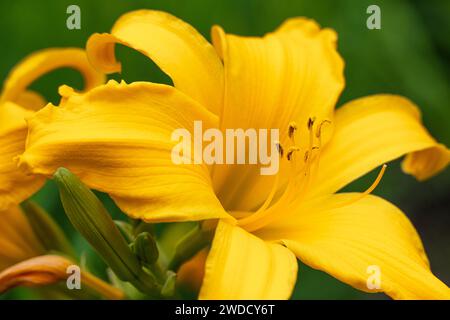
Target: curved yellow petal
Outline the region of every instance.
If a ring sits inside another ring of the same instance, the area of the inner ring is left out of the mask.
[[[66,167],[90,187],[109,193],[121,209],[132,217],[150,221],[165,221],[196,220],[227,217],[212,189],[207,165],[193,164],[174,164],[171,157],[172,149],[178,142],[171,139],[174,130],[183,128],[192,132],[195,120],[202,120],[205,128],[216,124],[218,118],[197,103],[171,86],[140,82],[128,84],[111,81],[106,85],[100,86],[84,94],[73,93],[63,99],[61,106],[57,107],[50,104],[33,116],[29,121],[29,132],[26,150],[18,162],[21,167],[36,174],[52,175],[58,167]]]
[[[281,245],[266,242],[238,227],[223,221],[219,221],[211,249],[206,262],[205,274],[199,297],[201,299],[289,299],[297,279],[297,262],[293,253]]]
[[[412,102],[403,97],[392,95],[374,95],[349,102],[337,110],[335,117],[335,128],[334,135],[321,154],[320,165],[317,176],[311,186],[310,195],[333,193],[359,177],[384,163],[393,160],[406,154],[410,154],[406,159],[403,167],[406,172],[414,175],[420,179],[430,177],[446,167],[450,160],[450,151],[444,146],[438,144],[430,135],[422,124],[420,118],[420,112]]]
[[[36,92],[29,90],[25,91],[23,91],[18,97],[16,100],[16,103],[21,106],[23,106],[30,110],[38,110],[45,106],[47,102],[43,96]]]
[[[27,132],[25,118],[33,113],[24,109],[37,110],[45,106],[45,100],[37,93],[25,90],[35,80],[46,73],[58,68],[69,67],[80,71],[85,78],[85,88],[90,89],[104,82],[104,75],[97,72],[90,66],[84,50],[75,48],[60,49],[58,48],[39,51],[28,56],[15,66],[6,79],[0,98],[0,211],[5,210],[11,205],[21,202],[39,189],[44,182],[44,178],[25,174],[19,171],[12,159],[24,151]]]
[[[32,111],[27,110],[12,102],[6,102],[0,105],[0,211],[6,210],[11,206],[15,205],[27,198],[39,189],[43,184],[45,179],[43,177],[28,175],[17,169],[17,165],[13,159],[24,151],[27,132],[25,118],[31,115]]]
[[[42,246],[36,237],[32,229],[19,206],[14,206],[4,211],[0,211],[0,218],[2,222],[0,224],[0,271],[14,264],[26,259],[42,254],[44,250]]]
[[[410,174],[414,176],[420,181],[425,180],[433,176],[446,168],[450,161],[450,151],[445,145],[436,143],[434,147],[424,149],[407,154],[405,158],[402,163],[402,168],[404,172]]]
[[[16,286],[43,286],[66,280],[70,274],[67,271],[74,263],[63,257],[55,255],[42,255],[26,260],[8,268],[0,273],[0,294]],[[93,289],[106,298],[111,299],[123,299],[124,295],[122,291],[112,286],[100,279],[87,272],[81,272],[81,285],[89,287]]]
[[[412,224],[400,210],[390,203],[378,197],[370,195],[352,203],[361,194],[355,193],[345,193],[326,197],[300,212],[293,211],[293,215],[257,232],[260,237],[267,240],[280,240],[302,261],[312,267],[326,272],[338,279],[358,289],[368,292],[384,292],[395,299],[450,299],[450,289],[432,274],[429,268],[428,261],[419,237]]]
[[[213,43],[224,62],[225,76],[225,87],[224,106],[220,125],[223,130],[230,128],[279,128],[281,145],[287,145],[288,124],[294,120],[298,126],[296,143],[302,148],[308,148],[308,118],[315,118],[317,122],[332,119],[335,104],[344,86],[343,68],[344,64],[336,49],[337,36],[333,30],[320,28],[314,21],[303,18],[294,18],[286,21],[279,29],[260,38],[254,37],[245,37],[227,34],[219,27],[213,27],[212,34]],[[259,167],[255,165],[224,166],[220,165],[214,171],[213,182],[220,198],[228,210],[253,210],[255,206],[263,202],[270,190],[269,186],[273,177],[264,177],[260,175]],[[322,141],[326,142],[327,136]]]
[[[107,73],[120,72],[122,66],[115,60],[114,45],[118,43],[134,49],[149,57],[166,73],[171,77],[175,85],[179,90],[193,98],[213,112],[218,114],[222,107],[223,68],[219,58],[210,44],[191,26],[179,19],[165,12],[150,10],[139,10],[124,14],[117,20],[110,34],[94,34],[87,42],[87,52],[90,60],[94,66]]]
[[[31,83],[43,75],[56,69],[65,67],[77,70],[83,75],[85,83],[85,90],[90,89],[104,82],[105,76],[93,69],[88,61],[84,50],[77,48],[52,48],[36,52],[26,57],[12,69],[4,83],[3,90],[0,98],[0,102],[11,101],[17,102],[21,95]]]
[[[58,256],[39,256],[21,262],[4,270],[0,274],[0,294],[16,286],[28,286],[47,285],[52,284],[67,278],[66,270],[72,264],[68,260]]]

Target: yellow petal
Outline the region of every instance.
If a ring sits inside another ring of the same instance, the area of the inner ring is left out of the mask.
[[[120,72],[122,66],[116,60],[114,50],[114,44],[118,43],[134,49],[149,57],[166,73],[170,76],[177,88],[217,114],[222,107],[223,67],[212,46],[191,26],[179,19],[165,12],[149,10],[139,10],[124,14],[117,20],[110,34],[93,34],[87,44],[87,50],[90,61],[94,66],[107,73]]]
[[[19,206],[13,206],[5,211],[0,211],[0,218],[2,222],[0,224],[0,271],[12,265],[21,261],[43,253],[44,249],[36,237],[32,229]]]
[[[29,116],[33,113],[11,102],[6,102],[0,105],[0,211],[3,211],[10,207],[19,203],[27,198],[39,189],[44,184],[44,178],[42,177],[25,174],[16,168],[17,166],[13,159],[24,151],[27,132],[25,117]]]
[[[47,102],[44,97],[39,94],[36,92],[29,90],[21,93],[18,97],[16,101],[17,105],[24,106],[28,109],[33,110],[38,110],[45,106]]]
[[[446,147],[438,144],[430,135],[422,124],[420,118],[420,112],[412,102],[402,97],[393,95],[375,95],[351,101],[337,110],[335,118],[335,131],[332,139],[322,152],[318,174],[310,189],[310,195],[333,193],[354,180],[382,164],[407,154],[412,154],[405,159],[404,170],[420,179],[432,176],[447,166],[450,160],[450,152]]]
[[[46,73],[58,68],[69,67],[80,71],[85,78],[85,88],[89,89],[98,85],[104,81],[104,76],[96,71],[91,67],[83,50],[74,48],[66,49],[48,49],[36,52],[27,57],[14,67],[5,81],[0,100],[0,211],[20,202],[27,198],[39,189],[44,184],[44,178],[24,174],[18,170],[13,158],[24,152],[27,129],[25,118],[33,113],[24,109],[37,110],[45,105],[45,100],[37,93],[25,90],[35,80]]]
[[[356,202],[350,203],[359,197],[359,193],[349,193],[330,196],[316,202],[314,206],[303,208],[298,212],[293,211],[293,215],[277,222],[256,233],[266,240],[280,240],[295,253],[298,258],[311,267],[324,271],[338,279],[358,289],[368,292],[376,292],[381,291],[396,299],[450,299],[450,289],[432,274],[420,239],[411,223],[401,211],[389,202],[370,194]],[[378,289],[367,285],[368,281],[372,285],[378,282],[370,275],[374,275],[378,267],[380,283]]]
[[[8,76],[4,84],[3,91],[0,100],[1,102],[10,101],[17,101],[28,86],[34,81],[43,75],[56,69],[65,67],[77,70],[83,75],[85,83],[86,90],[94,87],[104,82],[104,75],[94,70],[88,61],[84,50],[76,48],[53,48],[39,51],[28,56],[15,66]]]
[[[225,75],[225,89],[224,106],[220,125],[223,130],[229,128],[280,128],[280,142],[285,145],[287,140],[288,125],[292,121],[297,122],[298,128],[297,134],[299,138],[296,142],[302,149],[308,145],[308,119],[315,117],[317,122],[332,118],[334,106],[344,86],[343,61],[336,50],[337,36],[333,30],[320,28],[314,21],[303,18],[294,18],[286,21],[279,29],[260,38],[254,37],[244,37],[227,34],[219,27],[213,27],[212,36],[214,45],[224,61]],[[220,166],[214,170],[213,182],[220,198],[227,209],[244,211],[253,209],[265,199],[271,188],[267,188],[273,178],[261,176],[258,166],[240,166]]]
[[[205,275],[199,297],[201,299],[289,299],[297,279],[297,262],[294,255],[282,245],[266,242],[238,227],[223,221],[219,221],[211,249],[206,262]]]
[[[90,187],[109,193],[123,211],[135,218],[140,218],[149,221],[164,221],[197,220],[223,217],[227,216],[212,189],[207,165],[187,164],[174,165],[171,156],[172,148],[179,142],[170,140],[174,129],[184,128],[191,131],[195,120],[202,120],[204,128],[216,124],[218,118],[197,103],[171,86],[140,82],[128,85],[111,81],[107,84],[96,88],[85,94],[73,94],[63,99],[61,106],[48,105],[29,120],[29,133],[26,151],[20,158],[19,163],[21,167],[36,174],[52,175],[58,167],[66,167]]]
[[[74,263],[58,255],[45,255],[32,258],[19,263],[5,270],[0,273],[0,294],[16,286],[43,286],[59,282],[67,279],[70,274],[66,271]],[[111,299],[121,299],[125,296],[119,289],[115,288],[98,278],[86,272],[81,272],[81,286],[85,285],[95,290],[106,298]]]
[[[450,151],[445,145],[441,144],[436,144],[435,147],[425,149],[409,153],[406,156],[402,163],[402,168],[404,172],[410,174],[414,176],[420,181],[425,180],[433,176],[442,170],[445,169],[450,161]]]

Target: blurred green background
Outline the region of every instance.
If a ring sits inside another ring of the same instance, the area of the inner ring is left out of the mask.
[[[134,9],[149,8],[167,11],[190,23],[209,39],[209,29],[214,24],[220,24],[227,32],[245,35],[261,35],[272,30],[288,17],[297,16],[306,16],[317,20],[322,26],[334,28],[339,33],[339,50],[346,62],[345,74],[347,84],[339,105],[351,99],[375,93],[394,93],[403,95],[415,101],[421,108],[425,125],[440,142],[450,145],[450,131],[448,127],[450,112],[450,0],[426,0],[420,1],[392,0],[387,1],[365,0],[209,0],[45,0],[0,1],[0,40],[2,45],[0,64],[0,81],[4,80],[11,67],[28,54],[39,49],[70,46],[84,47],[86,41],[93,32],[108,32],[113,23],[121,14]],[[450,285],[450,199],[449,195],[450,177],[449,170],[427,182],[419,183],[414,179],[401,173],[398,160],[390,166],[381,183],[374,193],[382,196],[399,206],[410,218],[420,233],[431,262],[432,269],[439,278]],[[292,299],[385,299],[385,295],[361,293],[321,272],[309,268],[301,264],[297,286]],[[168,83],[168,78],[148,59],[129,49],[120,47],[118,51],[119,58],[123,63],[123,73],[121,77],[127,81],[144,80]],[[84,252],[88,258],[93,255],[87,244],[74,231],[65,217],[54,185],[50,182],[34,198],[49,211],[71,236],[79,251]],[[61,78],[65,79],[65,83],[80,89],[82,84],[81,76],[70,70],[59,70],[45,76],[31,87],[42,93],[52,102],[58,103],[57,87]],[[381,7],[382,30],[370,30],[366,29],[367,7],[375,3]],[[71,3],[81,7],[81,30],[67,30],[66,25],[66,9]],[[349,190],[364,190],[373,180],[376,173],[372,173],[345,188]],[[15,289],[2,298],[31,298],[36,297],[31,290]],[[105,195],[100,195],[116,217],[124,217]],[[102,270],[101,263],[97,262],[90,268]]]

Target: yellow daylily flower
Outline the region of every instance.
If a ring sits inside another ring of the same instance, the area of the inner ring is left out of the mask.
[[[67,277],[65,266],[70,262],[66,259],[58,256],[43,256],[45,249],[33,230],[18,204],[33,194],[43,185],[45,178],[40,176],[25,174],[17,168],[14,158],[24,152],[28,128],[25,120],[46,104],[45,99],[37,93],[26,89],[37,79],[47,73],[60,68],[72,68],[79,71],[83,75],[86,91],[104,82],[105,76],[91,67],[84,50],[76,48],[56,48],[42,50],[32,54],[27,57],[14,67],[5,80],[0,97],[0,216],[2,220],[0,227],[0,293],[19,285],[44,285],[56,282]],[[121,298],[124,294],[88,273],[82,273],[88,285],[107,297],[115,299]]]
[[[80,71],[84,77],[86,90],[88,90],[104,82],[104,75],[98,72],[91,67],[88,61],[84,50],[74,48],[41,50],[28,56],[12,69],[4,83],[0,98],[0,211],[7,210],[10,206],[15,205],[26,199],[39,189],[44,184],[44,178],[33,175],[26,175],[19,171],[13,159],[24,151],[27,132],[27,127],[25,119],[46,104],[45,99],[37,93],[32,91],[27,91],[27,87],[43,75],[56,69],[68,67]]]
[[[261,38],[228,35],[219,26],[212,29],[213,47],[190,26],[167,13],[143,10],[127,13],[117,21],[110,34],[95,34],[88,41],[87,50],[90,61],[104,72],[120,71],[120,65],[114,57],[114,44],[118,43],[134,48],[155,61],[172,78],[174,86],[140,82],[130,84],[111,82],[81,95],[66,89],[60,107],[48,105],[30,119],[26,151],[17,162],[25,171],[51,176],[62,165],[77,174],[88,186],[109,193],[121,209],[132,217],[151,222],[162,222],[219,219],[213,242],[206,263],[204,280],[200,293],[201,299],[289,299],[297,277],[297,258],[312,267],[321,270],[354,287],[369,292],[381,291],[397,299],[450,298],[450,289],[432,274],[419,236],[405,215],[395,206],[380,198],[368,194],[380,180],[385,167],[372,187],[363,193],[335,193],[347,184],[381,165],[404,155],[403,170],[423,180],[446,168],[450,157],[449,149],[435,141],[421,124],[419,111],[410,100],[394,95],[376,95],[355,100],[334,111],[335,105],[344,85],[343,62],[336,50],[336,33],[329,29],[321,29],[314,21],[303,18],[289,19],[275,31]],[[174,129],[185,128],[192,131],[194,120],[201,120],[205,128],[280,128],[280,145],[284,151],[278,176],[261,176],[258,165],[175,165],[171,160],[171,151],[176,143],[170,139]],[[374,289],[367,286],[367,269],[376,265],[381,271],[381,286]]]

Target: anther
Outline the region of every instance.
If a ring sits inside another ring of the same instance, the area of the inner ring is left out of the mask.
[[[293,146],[295,147],[290,147],[288,150],[287,155],[287,159],[289,162],[292,158],[293,153],[301,150],[299,149],[301,148],[297,147]]]
[[[309,118],[307,124],[308,130],[311,130],[313,125],[314,125],[315,119],[315,117],[311,117],[313,118]]]
[[[307,150],[304,155],[304,162],[308,162],[307,161],[309,157],[309,150]],[[313,146],[311,150],[315,150],[320,148],[316,146]]]
[[[288,134],[289,138],[291,138],[292,139],[296,130],[297,130],[297,124],[294,122],[290,122],[288,128]]]
[[[284,150],[282,146],[278,141],[276,144],[275,144],[279,154],[280,154],[280,157],[283,157],[284,153]]]

